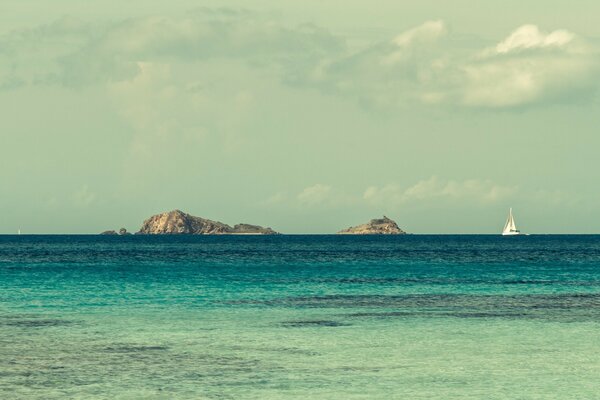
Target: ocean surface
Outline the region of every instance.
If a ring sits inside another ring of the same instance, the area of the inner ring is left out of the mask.
[[[431,235],[375,236],[33,236],[0,236],[0,399],[529,399],[600,399],[600,236],[439,236]]]

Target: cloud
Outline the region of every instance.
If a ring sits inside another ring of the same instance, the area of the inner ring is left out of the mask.
[[[114,25],[98,40],[93,42],[65,61],[65,67],[70,69],[70,76],[77,77],[79,72],[82,80],[86,79],[85,73],[92,69],[94,78],[101,75],[91,68],[99,62],[106,63],[104,67],[114,76],[120,77],[122,73],[135,71],[135,64],[141,61],[180,61],[201,60],[217,58],[242,60],[246,62],[265,66],[269,68],[290,66],[296,63],[302,64],[310,62],[312,58],[338,50],[340,43],[334,37],[324,30],[308,25],[292,28],[287,28],[276,23],[246,16],[221,19],[206,19],[204,15],[178,19],[159,17],[152,17],[130,20]]]
[[[332,186],[326,184],[318,183],[301,190],[294,195],[290,196],[284,192],[277,192],[259,203],[263,206],[279,206],[284,205],[299,208],[309,207],[314,208],[322,207],[325,208],[343,206],[356,205],[361,203],[360,196],[353,195],[342,191]]]
[[[436,43],[441,38],[447,34],[447,29],[443,21],[438,20],[436,21],[429,21],[419,26],[402,33],[394,38],[391,44],[382,48],[387,54],[383,54],[380,62],[384,65],[393,65],[406,60],[410,57],[414,57],[417,50],[422,50],[424,46],[430,46]]]
[[[590,99],[598,87],[599,53],[596,47],[571,31],[563,29],[545,32],[533,23],[519,27],[491,47],[475,49],[464,47],[442,20],[432,20],[399,33],[386,41],[374,43],[358,51],[348,51],[344,38],[333,35],[323,28],[310,24],[290,26],[256,13],[226,9],[200,9],[183,17],[152,16],[95,24],[71,18],[63,18],[52,23],[27,30],[15,31],[0,37],[0,90],[12,90],[29,85],[61,85],[70,87],[131,81],[143,73],[142,65],[194,65],[199,72],[205,63],[216,61],[232,65],[247,66],[267,73],[270,78],[294,87],[315,87],[325,92],[350,97],[364,106],[393,110],[416,105],[446,105],[470,108],[507,109],[552,103],[578,102]]]
[[[303,190],[297,195],[297,199],[301,204],[310,205],[315,205],[322,204],[327,201],[331,199],[332,192],[332,188],[330,186],[322,184],[315,184],[315,185],[308,187]]]
[[[505,54],[511,52],[528,49],[543,48],[559,48],[564,47],[573,41],[575,37],[573,33],[566,30],[557,30],[547,34],[541,32],[536,25],[523,25],[517,29],[504,40],[496,45],[495,51],[500,54]]]
[[[443,21],[430,21],[401,33],[388,42],[377,43],[357,53],[323,62],[306,77],[307,81],[327,91],[356,98],[360,102],[376,107],[391,108],[403,107],[417,104],[430,105],[435,104],[483,108],[511,108],[556,102],[570,102],[588,98],[597,89],[598,51],[575,34],[566,30],[557,30],[546,33],[534,25],[525,25],[518,28],[492,48],[473,51],[459,47]]]
[[[42,85],[56,83],[61,72],[59,64],[60,58],[70,54],[90,41],[94,31],[94,26],[69,17],[63,17],[51,23],[31,28],[14,31],[0,36],[0,90],[11,90],[30,85]]]
[[[523,188],[516,185],[501,184],[489,179],[446,179],[433,176],[410,184],[391,183],[381,186],[369,186],[362,192],[350,191],[324,184],[317,184],[304,188],[294,197],[289,197],[282,192],[277,193],[261,203],[262,206],[289,206],[302,209],[321,210],[339,209],[368,210],[372,212],[390,212],[409,209],[424,204],[439,210],[440,204],[449,209],[460,208],[492,208],[514,204],[528,205],[528,207],[549,207],[566,206],[573,207],[581,204],[582,197],[561,190],[530,187]]]
[[[465,78],[462,102],[468,106],[496,108],[514,107],[547,102],[563,102],[583,98],[598,86],[595,77],[598,70],[597,56],[591,48],[573,33],[565,30],[558,30],[548,33],[541,32],[536,25],[525,25],[516,30],[493,48],[484,50],[479,56],[463,67]]]
[[[126,181],[131,182],[143,181],[140,177],[151,175],[166,178],[174,173],[181,177],[187,174],[197,177],[204,177],[218,165],[240,162],[241,158],[250,157],[248,149],[255,145],[257,134],[248,128],[258,118],[264,114],[263,110],[271,104],[264,100],[264,90],[271,90],[270,81],[265,82],[259,73],[250,67],[237,64],[223,64],[219,62],[198,62],[183,65],[170,63],[148,62],[139,63],[140,72],[134,79],[108,84],[105,90],[115,111],[128,126],[129,153],[124,163]]]
[[[363,199],[368,202],[375,205],[395,205],[432,199],[461,200],[472,201],[480,203],[492,203],[506,198],[516,193],[516,187],[504,186],[496,184],[490,180],[472,179],[460,181],[454,180],[443,180],[435,176],[425,180],[422,180],[411,186],[404,188],[396,184],[390,184],[382,187],[372,186],[366,189],[363,195]]]
[[[306,84],[313,85],[330,92],[354,97],[358,100],[376,107],[393,108],[416,102],[438,102],[443,90],[455,77],[456,72],[448,68],[449,58],[444,46],[447,29],[443,21],[428,21],[421,25],[401,33],[391,40],[380,43],[376,43],[357,53],[325,60],[305,76]]]
[[[324,29],[309,24],[288,27],[254,13],[206,9],[201,9],[181,18],[157,16],[136,18],[96,25],[70,18],[64,18],[50,24],[27,30],[15,31],[0,38],[0,55],[6,55],[0,63],[0,86],[16,82],[27,84],[49,84],[56,83],[71,86],[120,81],[132,79],[140,73],[139,64],[143,62],[183,62],[214,59],[233,59],[270,69],[275,73],[283,68],[291,74],[299,67],[308,66],[324,56],[340,51],[344,43]]]
[[[405,48],[416,44],[434,42],[440,37],[447,33],[447,29],[443,21],[439,20],[434,21],[428,21],[421,25],[407,31],[399,35],[392,40],[394,44],[401,48]]]
[[[434,176],[430,178],[421,180],[411,185],[405,186],[393,183],[383,186],[369,186],[362,192],[349,192],[324,184],[319,183],[305,188],[298,193],[295,198],[289,198],[282,192],[276,193],[262,203],[266,205],[280,204],[289,201],[300,206],[365,206],[386,207],[431,200],[461,200],[471,203],[490,204],[507,199],[517,194],[517,187],[497,184],[488,179],[446,180]],[[536,191],[535,196],[539,196]]]
[[[521,204],[531,204],[536,207],[551,206],[578,206],[583,199],[576,194],[556,189],[534,188],[521,188],[515,185],[504,185],[496,183],[489,179],[470,179],[464,180],[444,179],[433,176],[409,186],[403,186],[393,183],[381,187],[375,186],[368,187],[361,196],[365,202],[376,207],[390,207],[408,205],[428,201],[445,202],[452,202],[459,201],[469,205],[478,205],[483,206],[492,205],[509,201],[515,201]]]

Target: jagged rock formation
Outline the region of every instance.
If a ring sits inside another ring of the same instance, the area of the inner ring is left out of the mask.
[[[129,233],[125,228],[120,228],[118,232],[114,230],[108,230],[101,233],[99,234],[102,235],[131,235],[130,231]]]
[[[278,234],[274,230],[254,225],[244,224],[239,224],[232,227],[226,224],[220,222],[193,216],[178,210],[171,211],[155,215],[145,220],[138,234],[236,234]]]
[[[242,224],[236,224],[233,228],[233,233],[238,234],[278,234],[270,228],[264,228],[260,226],[248,224],[240,223]]]
[[[385,216],[381,219],[373,219],[368,223],[345,229],[338,232],[338,234],[407,234],[403,230],[399,228],[395,221],[392,220]]]

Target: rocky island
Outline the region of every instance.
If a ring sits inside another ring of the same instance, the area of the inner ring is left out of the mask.
[[[179,210],[172,211],[158,214],[151,217],[144,221],[142,226],[137,234],[183,234],[206,235],[233,234],[279,234],[271,228],[265,228],[260,226],[247,224],[238,224],[232,227],[224,223],[203,218],[190,215]]]
[[[380,219],[373,219],[368,223],[352,227],[339,231],[338,234],[406,234],[406,232],[399,228],[396,222],[392,220],[385,216]]]
[[[121,228],[118,232],[114,230],[108,230],[101,233],[99,234],[102,235],[113,235],[111,236],[119,235],[123,236],[124,235],[131,235],[125,228]]]

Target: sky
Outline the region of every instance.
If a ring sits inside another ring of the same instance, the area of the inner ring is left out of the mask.
[[[600,51],[600,3],[593,1],[514,1],[345,1],[205,0],[83,2],[79,0],[2,0],[0,10],[0,233],[94,233],[123,227],[136,232],[148,216],[173,209],[231,224],[243,222],[267,226],[284,233],[330,233],[386,215],[410,233],[499,233],[512,206],[519,229],[531,233],[600,233],[600,186],[598,182]]]

